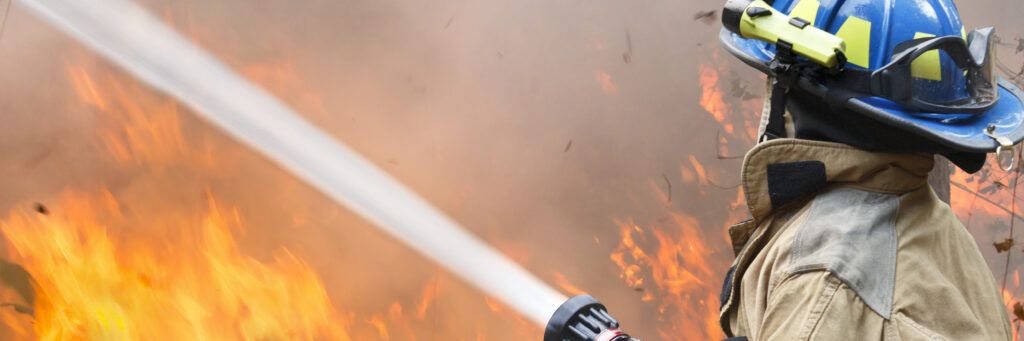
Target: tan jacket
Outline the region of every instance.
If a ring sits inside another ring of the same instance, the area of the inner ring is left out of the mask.
[[[733,226],[730,231],[737,257],[723,287],[721,316],[726,335],[758,340],[1011,340],[1011,326],[995,281],[974,240],[945,203],[939,201],[925,181],[934,161],[928,155],[871,153],[838,144],[794,139],[781,139],[760,144],[746,155],[742,173],[743,187],[753,220]]]

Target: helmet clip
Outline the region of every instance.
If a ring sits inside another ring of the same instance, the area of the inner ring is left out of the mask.
[[[999,167],[1005,171],[1009,171],[1012,170],[1016,162],[1016,156],[1015,147],[1010,139],[1004,136],[995,134],[996,127],[993,125],[989,125],[984,131],[985,135],[993,139],[999,145],[996,150],[996,159]]]

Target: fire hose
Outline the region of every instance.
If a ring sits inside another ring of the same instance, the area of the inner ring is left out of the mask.
[[[623,341],[632,339],[618,329],[618,323],[596,299],[585,295],[566,300],[564,296],[464,229],[446,215],[338,140],[307,121],[277,98],[243,78],[226,65],[132,2],[123,0],[18,0],[21,5],[154,88],[173,96],[200,117],[284,168],[292,174],[484,292],[498,299],[539,325],[546,326],[544,341]]]

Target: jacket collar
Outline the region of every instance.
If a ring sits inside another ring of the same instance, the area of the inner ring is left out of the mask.
[[[924,153],[902,154],[869,152],[838,143],[796,139],[778,139],[759,144],[747,153],[744,159],[741,176],[746,201],[756,226],[774,211],[785,204],[787,199],[810,194],[827,186],[837,184],[848,185],[871,191],[898,194],[916,189],[927,184],[927,176],[934,164],[933,156]]]

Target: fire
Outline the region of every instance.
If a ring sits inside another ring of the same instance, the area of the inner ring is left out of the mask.
[[[79,100],[85,104],[93,106],[105,110],[109,109],[105,99],[100,95],[96,85],[88,71],[81,67],[69,66],[67,68],[68,76],[74,90],[78,96]]]
[[[595,76],[605,94],[614,94],[618,91],[617,87],[614,83],[611,75],[604,71],[597,71]]]
[[[569,279],[563,274],[555,271],[554,275],[554,279],[557,286],[565,293],[571,296],[581,295],[587,293],[587,291],[582,289],[578,286],[569,281]]]
[[[44,206],[16,209],[0,222],[0,230],[6,239],[6,259],[24,269],[32,282],[32,294],[20,297],[28,309],[19,309],[26,318],[16,319],[5,309],[1,322],[20,339],[226,339],[350,339],[351,317],[340,313],[334,307],[321,280],[309,265],[284,247],[275,249],[267,261],[247,256],[236,242],[236,235],[245,233],[241,211],[220,204],[213,193],[207,189],[204,207],[176,205],[158,197],[170,193],[157,182],[144,197],[152,198],[133,210],[122,199],[137,197],[137,193],[118,193],[104,188],[88,191],[69,190]],[[98,131],[99,148],[120,165],[150,172],[153,179],[173,171],[212,175],[219,169],[210,146],[188,135],[182,125],[176,103],[114,73],[96,73],[80,64],[66,64],[67,77],[79,102],[104,117]]]
[[[718,50],[714,50],[711,54],[711,61],[699,66],[698,75],[701,92],[698,104],[719,124],[723,131],[718,135],[718,151],[720,155],[730,155],[729,148],[730,142],[740,142],[744,150],[752,147],[757,138],[764,101],[760,87],[749,85],[757,83],[746,81],[738,75],[733,75],[729,82],[723,82],[723,74],[727,74],[730,69],[728,62],[723,61]],[[740,127],[738,132],[736,126]]]
[[[286,249],[278,249],[270,262],[262,262],[241,254],[230,230],[240,228],[240,213],[220,208],[213,196],[209,197],[208,211],[199,219],[181,227],[179,237],[163,243],[133,243],[123,239],[100,217],[110,217],[115,221],[124,219],[120,203],[108,192],[91,195],[70,192],[44,214],[21,209],[11,213],[0,225],[11,248],[9,258],[33,275],[36,298],[34,305],[34,329],[39,339],[144,339],[156,336],[169,339],[349,339],[344,327],[348,324],[331,305],[322,284],[310,268]]]
[[[726,133],[730,134],[734,134],[734,127],[732,123],[726,121],[730,111],[730,106],[724,101],[724,94],[720,87],[719,81],[720,79],[718,71],[712,67],[707,65],[701,65],[699,73],[699,83],[702,90],[699,105],[703,108],[722,126]]]
[[[389,334],[386,320],[380,316],[373,316],[365,322],[373,326],[381,340],[390,340],[390,334]]]
[[[417,305],[416,316],[419,319],[425,319],[433,301],[435,300],[440,287],[440,280],[438,279],[423,287],[421,297]]]
[[[644,280],[641,273],[643,268],[639,262],[651,259],[643,248],[639,247],[634,239],[634,231],[642,234],[644,229],[632,223],[620,223],[621,231],[621,238],[620,243],[616,251],[611,254],[610,258],[621,270],[620,276],[626,283],[630,287],[638,290],[643,288]],[[653,300],[653,296],[648,292],[642,297],[644,302]]]
[[[1020,219],[1013,218],[1011,211],[1018,216],[1022,215],[1021,202],[1014,203],[1012,187],[1016,181],[1014,171],[1007,172],[994,167],[994,158],[990,157],[986,167],[977,173],[971,174],[957,170],[951,175],[951,208],[977,240],[985,256],[990,262],[997,283],[1001,288],[1011,318],[1015,318],[1014,305],[1022,301],[1020,284],[1019,265],[1021,261],[1020,248],[1012,245],[1019,245],[1024,233],[1021,229]],[[993,247],[1001,243],[1008,243],[1009,248],[1001,252]],[[1012,223],[1016,232],[1010,233]]]
[[[81,103],[93,108],[114,123],[99,133],[103,149],[121,164],[143,166],[158,170],[175,165],[182,165],[207,171],[214,171],[212,158],[206,146],[186,143],[186,136],[181,125],[178,104],[154,93],[145,90],[139,83],[121,81],[112,74],[92,75],[83,66],[67,65],[66,69],[73,89]],[[102,91],[97,84],[103,84]]]
[[[1001,184],[1008,186],[1013,180],[1010,172],[1003,172],[987,167],[980,172],[972,175],[962,171],[955,171],[951,176],[951,207],[960,219],[965,222],[973,221],[972,216],[982,216],[988,219],[1004,219],[1007,214],[1004,210],[1010,208],[1010,191],[1005,190]],[[974,193],[985,194],[984,199]]]
[[[316,270],[317,262],[305,262],[302,251],[248,238],[245,216],[282,218],[283,228],[304,228],[319,224],[315,213],[303,211],[268,214],[234,204],[232,192],[218,192],[252,162],[241,148],[189,119],[187,108],[82,54],[71,54],[64,66],[72,98],[67,109],[85,116],[96,160],[132,177],[89,182],[87,186],[69,186],[62,195],[39,194],[40,207],[26,201],[9,213],[0,213],[0,313],[0,340],[91,339],[343,340],[485,339],[489,334],[534,339],[541,332],[530,322],[440,273],[424,279],[423,285],[396,292],[350,293],[335,282],[328,286]],[[285,98],[289,103],[315,115],[323,112],[321,98],[303,88],[301,79],[290,61],[237,66],[242,73]],[[25,285],[22,289],[8,282],[8,266],[25,271]],[[337,300],[365,294],[386,296],[372,304]],[[509,255],[524,263],[530,256],[523,250],[510,246]],[[465,316],[468,312],[473,319],[453,319],[444,315]]]
[[[696,174],[696,178],[702,186],[706,186],[708,182],[707,172],[705,170],[704,166],[697,160],[695,156],[689,154],[688,159],[693,169]]]
[[[508,322],[512,324],[504,336],[510,339],[517,340],[536,339],[538,335],[542,335],[543,331],[540,331],[535,325],[507,307],[503,304],[495,299],[485,296],[484,301],[487,307],[494,313],[504,316]],[[487,339],[481,335],[478,340]]]
[[[655,223],[639,223],[629,220],[619,222],[620,241],[609,259],[620,269],[620,277],[628,287],[640,293],[639,300],[656,308],[659,325],[658,332],[663,340],[707,340],[724,338],[718,320],[719,297],[722,279],[731,259],[731,252],[727,252],[729,239],[725,227],[742,220],[748,215],[742,189],[736,189],[736,194],[721,205],[728,208],[721,225],[714,223],[701,223],[695,216],[680,212],[664,194],[660,199],[665,210],[656,212],[663,217]],[[716,141],[720,157],[732,138],[751,145],[755,139],[761,99],[744,92],[738,99],[742,103],[734,109],[723,93],[720,72],[728,68],[717,60],[717,54],[712,54],[717,66],[701,65],[699,71],[699,83],[701,87],[700,105],[723,128]],[[678,192],[690,194],[680,205],[687,205],[687,201],[700,200],[711,195],[710,186],[725,190],[725,186],[715,184],[709,176],[715,169],[703,163],[693,154],[681,162],[678,178],[682,180]],[[666,189],[671,189],[671,180],[664,175]],[[744,131],[737,133],[734,124],[740,124]],[[752,115],[733,116],[741,110]],[[659,186],[654,186],[656,193],[663,194]]]
[[[1021,302],[1015,299],[1012,293],[1011,293],[1006,289],[1002,289],[1001,292],[1003,301],[1008,312],[1014,331],[1012,335],[1012,340],[1016,341],[1020,339],[1019,329],[1020,323],[1024,321],[1021,320],[1022,315],[1024,315],[1024,309],[1022,309]]]
[[[664,339],[718,339],[722,337],[717,317],[718,299],[716,295],[719,275],[711,266],[713,252],[705,244],[698,221],[689,215],[671,212],[671,226],[656,226],[649,231],[632,222],[620,223],[621,241],[609,258],[621,269],[620,276],[632,289],[643,292],[642,301],[656,303],[662,324],[659,332]],[[653,243],[646,240],[653,237]]]

